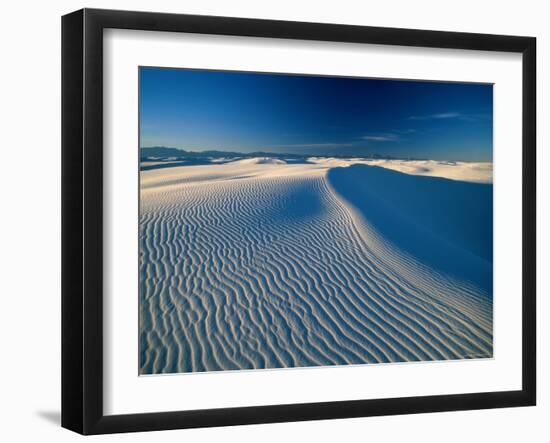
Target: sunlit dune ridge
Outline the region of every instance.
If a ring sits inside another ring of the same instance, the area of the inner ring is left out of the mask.
[[[490,162],[466,162],[423,160],[372,159],[354,159],[322,157],[313,157],[308,160],[315,163],[333,167],[338,166],[349,166],[353,164],[365,164],[373,166],[378,166],[404,173],[415,175],[421,175],[445,178],[462,181],[481,183],[493,183],[493,164]]]

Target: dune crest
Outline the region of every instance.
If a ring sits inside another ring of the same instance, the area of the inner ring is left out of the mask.
[[[491,162],[460,162],[450,161],[416,160],[380,159],[333,158],[327,157],[312,157],[308,159],[310,162],[331,167],[345,167],[359,164],[363,164],[373,166],[377,166],[406,174],[445,178],[453,180],[489,184],[493,182],[493,166]]]
[[[397,211],[400,201],[393,187],[404,177],[427,180],[442,180],[411,176],[367,166],[332,169],[335,162],[293,164],[247,159],[218,165],[172,167],[141,172],[140,229],[140,374],[147,374],[436,360],[492,357],[492,316],[491,289],[484,277],[476,274],[480,262],[490,269],[492,258],[476,243],[475,232],[461,232],[459,222],[449,224],[444,211],[430,223],[424,212],[429,201],[420,196]],[[428,249],[443,237],[448,245],[445,254],[457,254],[455,259],[468,260],[462,272],[449,272],[415,243],[407,244],[407,235],[380,221],[389,214],[423,240]],[[439,183],[434,195],[445,192],[457,193],[456,205],[467,205],[463,188]],[[384,188],[384,194],[376,196],[375,188]]]
[[[286,161],[285,161],[281,159],[270,157],[256,157],[254,158],[250,158],[239,160],[234,161],[231,163],[236,164],[245,165],[266,164],[270,164],[279,165],[286,164]]]

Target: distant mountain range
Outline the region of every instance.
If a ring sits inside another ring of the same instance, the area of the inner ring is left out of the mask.
[[[222,158],[228,161],[236,159],[260,157],[268,157],[298,161],[307,159],[309,157],[330,157],[355,158],[353,157],[380,159],[392,159],[396,158],[387,155],[383,156],[378,154],[360,155],[323,155],[278,153],[258,151],[249,153],[222,151],[213,150],[205,151],[187,151],[182,149],[159,146],[153,147],[142,147],[140,151],[140,162],[167,161],[181,161],[190,164],[209,163],[210,160]]]
[[[279,158],[302,159],[309,156],[294,154],[288,154],[264,152],[259,152],[245,153],[213,150],[205,151],[188,151],[181,149],[165,147],[158,146],[160,147],[142,147],[140,153],[140,161],[151,161],[170,158],[174,160],[202,159],[223,158],[229,159],[234,158],[272,157]]]

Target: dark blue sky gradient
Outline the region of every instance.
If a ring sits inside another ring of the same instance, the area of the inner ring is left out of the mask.
[[[443,160],[492,161],[493,98],[492,85],[289,75],[153,68],[140,68],[140,142],[142,147],[155,146],[173,147],[196,151],[219,150],[243,152],[262,151],[322,155],[365,155],[374,154]]]

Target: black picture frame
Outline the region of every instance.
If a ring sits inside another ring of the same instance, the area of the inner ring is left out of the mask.
[[[525,37],[325,24],[173,14],[83,9],[64,16],[62,20],[62,426],[82,434],[96,434],[293,421],[524,406],[536,405],[536,90],[536,38]],[[326,41],[522,53],[523,77],[522,118],[523,190],[522,271],[522,306],[522,390],[513,391],[330,402],[118,415],[103,415],[103,340],[102,336],[103,312],[102,286],[103,278],[103,147],[103,30],[108,28]]]

